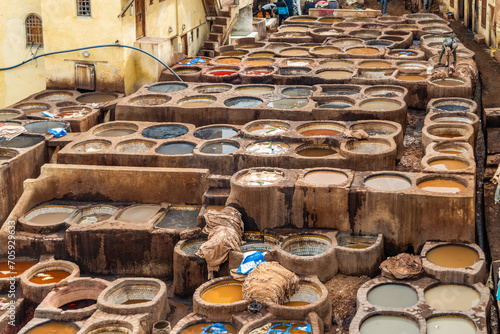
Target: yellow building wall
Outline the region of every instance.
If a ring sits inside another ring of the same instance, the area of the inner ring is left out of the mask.
[[[0,1],[0,68],[11,66],[19,63],[29,58],[31,54],[26,47],[25,30],[25,19],[30,14],[36,14],[41,16],[40,0],[25,0],[23,1],[16,1],[14,5],[12,1]],[[4,108],[13,104],[23,99],[32,94],[45,89],[45,70],[44,57],[32,62],[24,65],[15,69],[4,71],[0,71],[0,108]],[[38,54],[44,53],[45,49],[40,49]],[[42,20],[43,25],[46,23]]]

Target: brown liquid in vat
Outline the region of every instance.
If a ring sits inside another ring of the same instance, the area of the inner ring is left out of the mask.
[[[203,292],[201,298],[205,301],[211,303],[233,303],[242,300],[242,283],[234,284],[228,284],[224,283],[219,286],[214,287],[207,291]]]
[[[479,254],[473,249],[468,247],[456,245],[447,245],[443,246],[439,246],[429,251],[426,255],[427,260],[432,263],[443,267],[452,268],[463,268],[468,267],[473,265],[479,261]]]
[[[457,182],[452,180],[438,179],[433,179],[425,181],[418,184],[418,187],[424,190],[432,192],[445,193],[457,193],[466,189],[466,187],[461,184]]]
[[[376,49],[368,48],[363,48],[359,47],[361,48],[355,48],[347,50],[347,53],[357,55],[374,55],[379,53],[380,52]]]
[[[445,170],[456,170],[465,169],[469,167],[470,166],[466,163],[459,160],[453,159],[440,159],[429,162],[429,166],[440,169]]]
[[[266,66],[271,64],[274,62],[271,60],[248,60],[244,63],[248,66]]]
[[[308,136],[334,136],[340,134],[340,131],[335,130],[331,129],[310,129],[312,130],[308,130],[300,132],[301,135]]]
[[[49,322],[36,327],[28,331],[26,334],[74,334],[78,332],[79,328],[72,323],[58,322]]]
[[[360,64],[359,67],[364,68],[381,68],[390,67],[391,65],[391,63],[380,61],[368,61]]]
[[[315,171],[307,173],[304,177],[304,180],[309,183],[325,185],[335,185],[344,183],[348,178],[344,173],[332,171]]]
[[[426,76],[420,75],[398,75],[397,79],[399,80],[406,81],[420,81],[426,79]]]
[[[221,64],[235,64],[240,63],[241,60],[236,58],[228,58],[224,59],[224,58],[222,59],[218,59],[216,62],[216,63]]]
[[[307,148],[309,149],[305,149],[298,152],[296,153],[299,155],[307,157],[322,157],[332,155],[337,153],[335,150],[326,148]]]
[[[6,262],[0,262],[0,278],[8,278],[14,276],[18,276],[25,272],[28,269],[38,263],[39,262],[29,262],[15,261],[15,267],[12,271],[10,268],[8,261],[4,261]]]
[[[290,301],[285,303],[284,306],[293,307],[306,306],[311,304],[309,302],[299,301]]]
[[[70,274],[70,273],[65,271],[59,270],[50,270],[48,271],[42,272],[37,274],[32,278],[28,281],[38,284],[48,284],[57,283],[71,275]]]
[[[351,72],[347,71],[343,71],[339,70],[335,71],[331,71],[325,70],[326,71],[322,71],[317,74],[320,77],[326,79],[342,79],[350,77],[352,74]]]
[[[32,224],[41,225],[46,225],[55,224],[63,221],[68,217],[70,213],[66,212],[48,212],[50,213],[45,213],[38,215],[34,217],[29,220]]]

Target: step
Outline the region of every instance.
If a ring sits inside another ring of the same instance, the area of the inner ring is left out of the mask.
[[[226,10],[221,10],[219,14],[224,17],[229,18],[230,16],[230,10],[228,9]]]
[[[208,57],[212,58],[215,57],[215,52],[214,50],[204,49],[200,49],[198,53],[198,56]]]
[[[215,33],[219,33],[224,34],[227,30],[227,25],[222,25],[214,24],[211,29],[211,32]]]
[[[222,34],[218,33],[209,33],[208,36],[208,41],[211,41],[216,42],[220,44],[222,42],[223,36]]]
[[[227,26],[227,25],[229,22],[230,18],[229,17],[225,17],[217,16],[214,21],[214,25],[220,25]]]
[[[217,47],[218,49],[219,43],[215,41],[213,41],[208,40],[204,42],[202,46],[202,49],[213,50],[215,50]]]

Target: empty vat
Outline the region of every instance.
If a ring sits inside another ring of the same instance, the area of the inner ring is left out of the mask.
[[[89,104],[96,103],[103,103],[112,101],[116,99],[117,99],[118,95],[117,94],[109,93],[103,93],[93,92],[91,93],[86,93],[76,98],[77,101],[81,103]]]
[[[35,99],[41,101],[45,102],[62,101],[72,98],[73,94],[72,92],[64,91],[52,91],[44,93],[35,96]]]
[[[272,86],[268,86],[257,85],[253,86],[241,86],[236,88],[234,91],[241,95],[256,95],[258,96],[272,93],[276,89]],[[252,104],[259,102],[256,106],[263,102],[259,98],[258,101],[253,99],[247,100],[249,99],[240,100],[242,99],[235,100],[229,99],[232,101],[226,100],[225,105],[230,107],[235,106],[239,106],[243,105],[245,108],[247,104],[250,106],[255,106]],[[226,104],[227,101],[230,105]]]
[[[13,158],[19,154],[19,152],[15,150],[11,149],[4,148],[0,148],[0,162],[12,159]]]
[[[161,95],[145,94],[133,98],[129,100],[130,105],[141,106],[154,106],[163,104],[169,101],[171,99],[169,98]]]
[[[75,151],[82,152],[96,152],[101,151],[107,149],[111,146],[111,142],[110,141],[102,140],[89,140],[76,144],[72,147]]]
[[[127,153],[138,153],[145,152],[149,150],[156,145],[156,142],[141,140],[127,140],[129,141],[124,141],[117,144],[115,148],[116,152]]]
[[[93,135],[100,137],[117,137],[126,136],[134,133],[138,130],[138,126],[132,123],[116,122],[112,122],[114,123],[105,124],[98,127],[93,131]]]
[[[196,87],[193,88],[194,91],[200,94],[212,94],[223,93],[228,91],[232,89],[232,85],[222,84],[214,84],[210,85],[204,85]]]

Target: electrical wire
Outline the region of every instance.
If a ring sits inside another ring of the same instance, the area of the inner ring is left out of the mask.
[[[153,58],[167,68],[179,81],[183,81],[172,69],[157,57],[141,49],[132,46],[117,44],[104,44],[102,45],[98,45],[80,48],[58,51],[52,52],[39,55],[35,55],[29,59],[22,62],[18,64],[8,67],[0,68],[0,71],[4,71],[16,68],[39,58],[47,56],[59,54],[79,51],[99,48],[114,47],[119,47],[126,48],[141,52]]]

